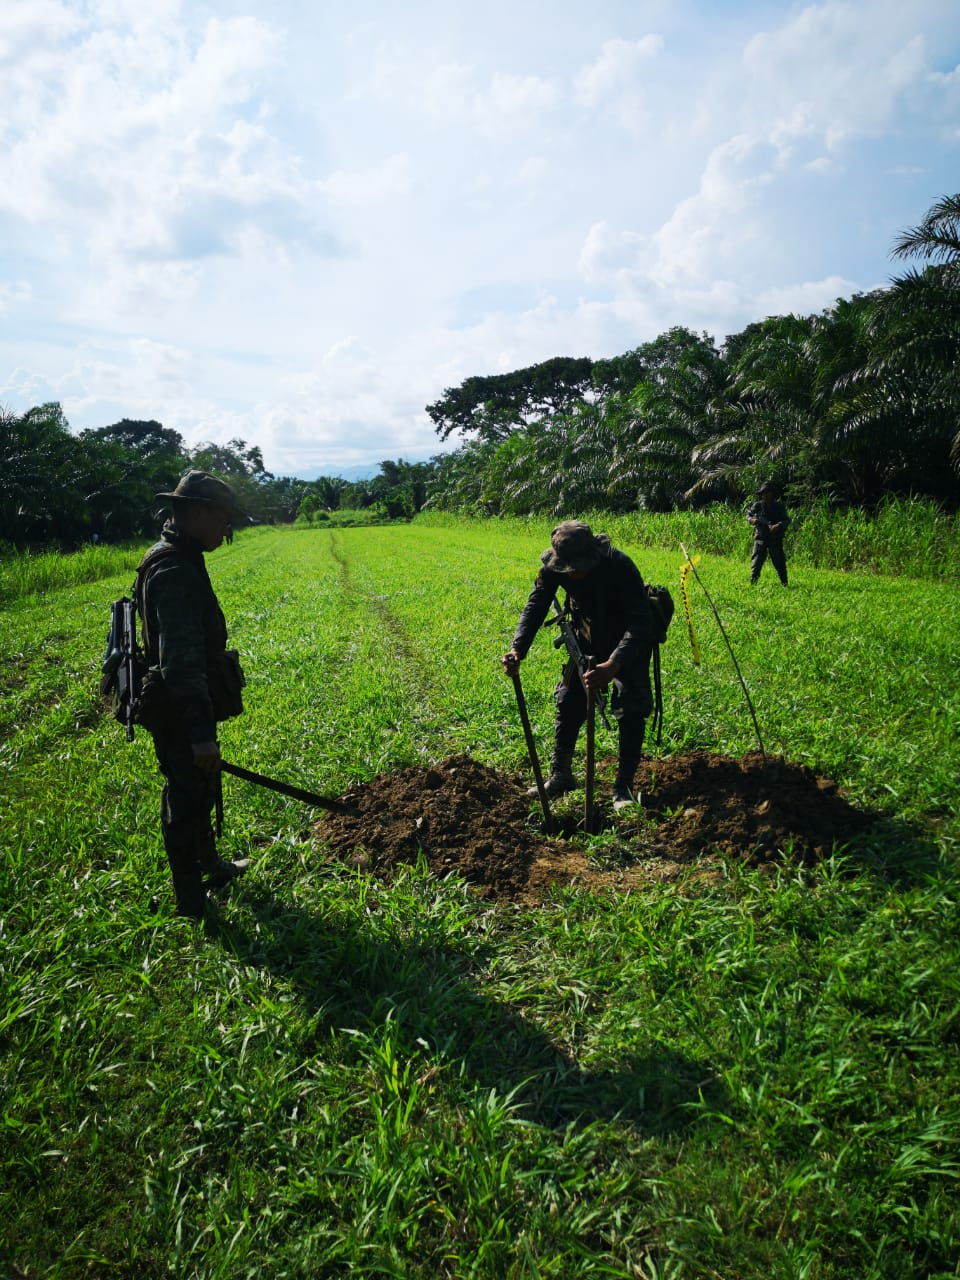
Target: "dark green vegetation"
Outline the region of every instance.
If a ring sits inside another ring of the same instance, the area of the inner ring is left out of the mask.
[[[952,513],[960,506],[960,380],[960,195],[938,200],[919,225],[896,240],[894,253],[921,262],[885,290],[842,300],[818,315],[767,317],[722,342],[679,326],[612,360],[560,357],[504,374],[470,377],[426,407],[441,439],[456,433],[468,438],[463,447],[425,462],[383,461],[375,478],[354,483],[328,476],[309,482],[267,473],[259,449],[242,440],[185,448],[180,434],[155,422],[128,421],[72,436],[59,404],[42,405],[20,415],[0,412],[0,538],[20,547],[55,542],[73,546],[95,534],[112,542],[153,530],[154,493],[170,488],[189,465],[214,471],[235,485],[244,504],[260,521],[350,524],[407,518],[424,509],[475,514],[559,515],[591,509],[607,513],[701,510],[715,503],[737,510],[763,479],[775,479],[797,514],[849,509],[871,511],[892,498],[916,497]]]
[[[73,435],[60,404],[50,403],[17,414],[0,409],[0,553],[6,544],[19,549],[57,545],[73,548],[92,541],[118,543],[135,536],[150,536],[156,529],[157,493],[171,491],[188,468],[204,469],[228,480],[246,509],[259,523],[276,524],[332,518],[343,524],[367,522],[373,514],[381,520],[411,515],[425,502],[425,464],[382,462],[380,477],[355,485],[335,477],[309,483],[288,477],[275,477],[265,469],[260,449],[236,438],[225,445],[208,443],[187,449],[180,433],[157,422],[128,420]]]
[[[784,863],[769,877],[729,859],[720,878],[696,875],[625,896],[566,891],[536,910],[479,904],[457,881],[434,881],[418,866],[394,886],[324,860],[303,807],[227,779],[225,853],[254,855],[255,865],[205,930],[174,919],[156,826],[158,780],[144,736],[132,743],[98,712],[94,691],[108,601],[129,585],[130,571],[11,602],[3,611],[0,758],[2,772],[0,1274],[36,1276],[241,1277],[722,1277],[884,1280],[959,1275],[960,929],[957,587],[913,579],[795,570],[789,592],[770,579],[749,590],[744,556],[727,561],[688,535],[750,687],[768,748],[834,777],[884,817],[872,836],[811,870]],[[249,678],[247,716],[222,729],[227,758],[324,792],[459,750],[509,772],[526,768],[512,690],[498,666],[549,531],[484,523],[243,533],[209,562]],[[665,650],[666,753],[702,746],[736,756],[756,745],[743,699],[703,599],[690,599],[704,663],[693,667],[681,612]],[[557,655],[543,638],[523,669],[537,737],[547,739]],[[624,536],[648,579],[678,587],[679,550],[646,550]],[[596,856],[610,865],[610,837],[595,837]]]

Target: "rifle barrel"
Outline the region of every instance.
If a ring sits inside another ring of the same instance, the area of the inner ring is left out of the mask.
[[[559,625],[561,636],[555,643],[559,646],[561,642],[566,646],[569,656],[575,663],[582,679],[592,663],[582,649],[571,619],[553,596],[552,603],[556,616],[548,620],[547,625],[555,622]],[[606,728],[612,732],[612,727],[606,713],[605,697],[602,692],[596,692],[593,696],[595,705]]]

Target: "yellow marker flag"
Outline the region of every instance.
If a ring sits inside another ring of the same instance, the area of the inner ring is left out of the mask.
[[[690,569],[701,559],[697,556],[691,561],[685,561],[680,568],[681,589],[691,646],[694,665],[700,665],[701,659],[699,648],[694,629],[689,597],[687,580]]]

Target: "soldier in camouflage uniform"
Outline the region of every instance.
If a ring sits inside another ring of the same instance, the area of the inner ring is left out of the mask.
[[[211,818],[220,786],[220,759],[216,723],[242,711],[242,676],[236,654],[226,650],[227,628],[205,566],[204,553],[219,547],[231,526],[250,523],[227,483],[199,471],[189,471],[172,492],[156,495],[172,504],[172,515],[163,526],[160,540],[144,555],[137,572],[136,597],[142,623],[144,648],[149,667],[144,683],[141,721],[152,734],[159,768],[165,780],[161,804],[161,829],[173,883],[178,915],[202,919],[207,888],[220,887],[243,872],[247,862],[228,862],[218,858]]]
[[[549,796],[557,796],[577,786],[572,771],[572,760],[579,732],[586,718],[585,683],[594,694],[613,684],[610,709],[618,723],[619,753],[613,800],[618,811],[634,802],[634,779],[642,754],[646,720],[653,706],[649,672],[655,629],[643,579],[629,556],[613,547],[606,535],[594,535],[587,523],[566,520],[553,529],[550,548],[542,553],[540,570],[521,615],[510,651],[500,659],[508,675],[515,673],[544,622],[558,589],[563,588],[572,604],[574,622],[584,650],[599,659],[582,681],[574,661],[568,660],[554,694],[556,707],[552,769],[544,787]]]
[[[768,554],[783,587],[788,585],[787,569],[783,545],[784,534],[789,524],[789,516],[783,504],[777,500],[775,486],[770,482],[766,482],[758,489],[758,500],[747,510],[746,520],[754,528],[754,541],[751,559],[751,583],[756,584]]]

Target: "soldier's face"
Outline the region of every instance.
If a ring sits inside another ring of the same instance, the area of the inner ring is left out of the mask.
[[[198,503],[178,518],[178,523],[188,534],[199,542],[205,551],[213,551],[222,544],[230,524],[230,516],[226,511],[215,506]]]

